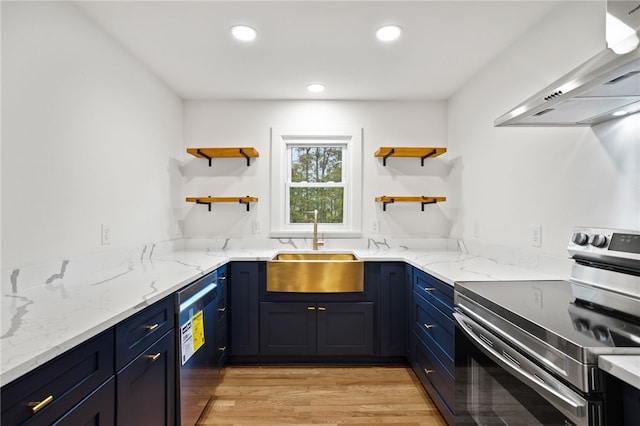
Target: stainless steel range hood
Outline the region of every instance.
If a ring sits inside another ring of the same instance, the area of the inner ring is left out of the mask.
[[[640,1],[624,1],[608,0],[607,5],[607,40],[608,48],[540,91],[494,121],[494,126],[590,126],[640,111],[640,49],[638,45],[640,30]],[[612,23],[622,23],[627,32],[622,38],[612,36]],[[629,50],[628,45],[634,49],[625,54],[618,54],[613,51]]]

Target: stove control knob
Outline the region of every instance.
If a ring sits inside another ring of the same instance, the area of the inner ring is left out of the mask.
[[[588,240],[588,236],[587,234],[578,232],[579,233],[574,233],[572,237],[572,242],[580,246],[583,246],[587,244]]]
[[[592,246],[600,248],[606,246],[607,242],[607,237],[601,234],[597,234],[592,237],[591,244]]]

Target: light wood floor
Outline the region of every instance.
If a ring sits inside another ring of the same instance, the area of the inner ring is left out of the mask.
[[[375,424],[447,426],[409,367],[225,367],[219,384],[197,425],[235,424],[240,425],[357,425]]]

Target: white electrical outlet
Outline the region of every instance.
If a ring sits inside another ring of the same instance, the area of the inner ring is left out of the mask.
[[[539,309],[541,310],[542,309],[543,301],[542,290],[539,288],[533,287],[533,305]]]
[[[530,240],[530,245],[534,247],[541,247],[541,234],[542,230],[541,225],[531,225],[530,228],[529,236]]]
[[[379,220],[372,220],[371,223],[371,233],[374,234],[378,234],[380,231],[380,225]]]
[[[480,237],[480,233],[479,224],[478,222],[474,222],[473,225],[473,236],[474,238],[478,238]]]
[[[260,222],[256,220],[255,219],[252,223],[252,230],[253,234],[259,234],[260,232]]]
[[[102,224],[101,227],[101,244],[104,245],[110,245],[111,243],[111,239],[112,235],[111,234],[111,226],[106,224]]]

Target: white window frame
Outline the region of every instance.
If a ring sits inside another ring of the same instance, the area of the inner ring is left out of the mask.
[[[314,232],[311,223],[289,223],[289,189],[292,185],[290,176],[291,160],[290,148],[302,146],[343,146],[343,183],[335,186],[344,186],[344,224],[326,224],[320,223],[318,232],[326,238],[358,238],[362,236],[362,128],[335,129],[314,131],[283,128],[271,128],[271,168],[270,183],[271,187],[270,200],[270,238],[310,238]],[[329,184],[321,183],[316,186],[332,186]],[[305,184],[310,187],[315,184]]]

